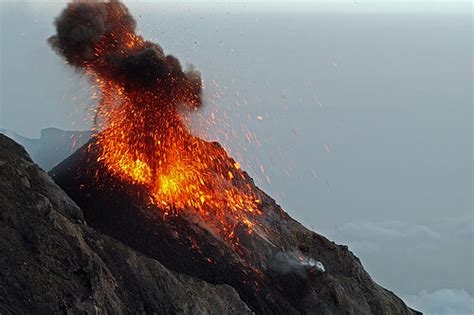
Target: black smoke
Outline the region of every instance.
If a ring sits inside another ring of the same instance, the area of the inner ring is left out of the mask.
[[[151,91],[162,97],[166,95],[175,104],[187,104],[194,107],[201,106],[202,87],[200,73],[193,68],[184,71],[178,59],[170,55],[166,55],[158,44],[143,40],[136,32],[136,22],[124,4],[119,1],[76,0],[71,2],[55,20],[56,34],[49,39],[50,44],[70,65],[82,71],[86,69],[90,70],[103,79],[114,81],[120,84],[130,91],[143,90]]]

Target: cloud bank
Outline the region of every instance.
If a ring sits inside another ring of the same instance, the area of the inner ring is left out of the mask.
[[[450,289],[442,289],[432,292],[422,291],[416,295],[405,296],[404,301],[411,307],[422,312],[427,315],[470,315],[474,314],[474,297],[464,290]]]

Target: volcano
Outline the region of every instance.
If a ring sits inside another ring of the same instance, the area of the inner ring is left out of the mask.
[[[52,170],[50,174],[56,183],[83,209],[86,222],[95,229],[118,240],[158,261],[171,270],[202,279],[213,284],[227,284],[236,289],[242,299],[256,314],[288,314],[292,313],[325,314],[417,314],[391,292],[377,285],[363,268],[359,260],[344,246],[338,245],[309,230],[287,215],[274,200],[259,189],[245,171],[234,169],[236,186],[245,186],[261,198],[259,214],[252,217],[254,228],[250,234],[246,224],[236,224],[233,232],[239,241],[237,246],[213,230],[213,225],[207,223],[190,209],[173,212],[149,202],[149,194],[145,186],[135,185],[131,190],[128,182],[113,175],[97,159],[101,149],[95,138]],[[196,139],[203,146],[207,146],[227,156],[223,149],[218,144]],[[227,165],[233,165],[234,161],[228,156]]]

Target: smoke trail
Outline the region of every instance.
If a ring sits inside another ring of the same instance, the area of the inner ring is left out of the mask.
[[[314,280],[317,275],[325,272],[325,269],[322,263],[311,258],[303,255],[297,252],[292,251],[280,252],[282,251],[276,253],[268,263],[267,268],[267,272],[276,285],[276,287],[287,295],[295,299],[298,299],[305,295],[311,287],[310,283]]]
[[[292,252],[278,252],[270,262],[269,267],[270,270],[281,275],[293,275],[301,279],[306,280],[308,277],[308,273],[317,272],[324,272],[325,269],[321,262],[317,261],[312,258],[309,258],[303,255]]]

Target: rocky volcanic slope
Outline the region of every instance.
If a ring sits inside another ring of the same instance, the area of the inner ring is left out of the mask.
[[[0,134],[0,314],[53,314],[57,313],[80,314],[130,314],[134,313],[187,314],[225,314],[230,313],[243,314],[251,312],[234,289],[227,285],[212,285],[204,281],[171,271],[155,260],[144,256],[119,242],[95,231],[86,224],[81,209],[51,180],[49,176],[31,161],[24,149],[10,139]]]
[[[264,215],[254,218],[259,230],[250,235],[236,228],[235,232],[241,241],[238,253],[223,240],[189,215],[164,215],[163,211],[147,202],[146,191],[138,186],[131,186],[111,176],[96,161],[97,148],[94,139],[51,171],[53,178],[83,210],[86,222],[96,229],[161,262],[166,268],[202,279],[213,284],[228,284],[238,292],[241,298],[255,313],[270,314],[420,314],[405,305],[402,300],[389,291],[377,285],[363,268],[358,258],[351,253],[346,246],[340,246],[309,230],[291,218],[268,196],[256,187],[250,177],[242,171],[234,177],[242,181],[235,185],[250,185],[256,194],[261,196],[262,203],[260,207]],[[325,272],[316,271],[293,257],[299,257],[304,261],[319,260],[325,267]],[[203,141],[202,145],[208,145],[222,151],[218,144]]]

